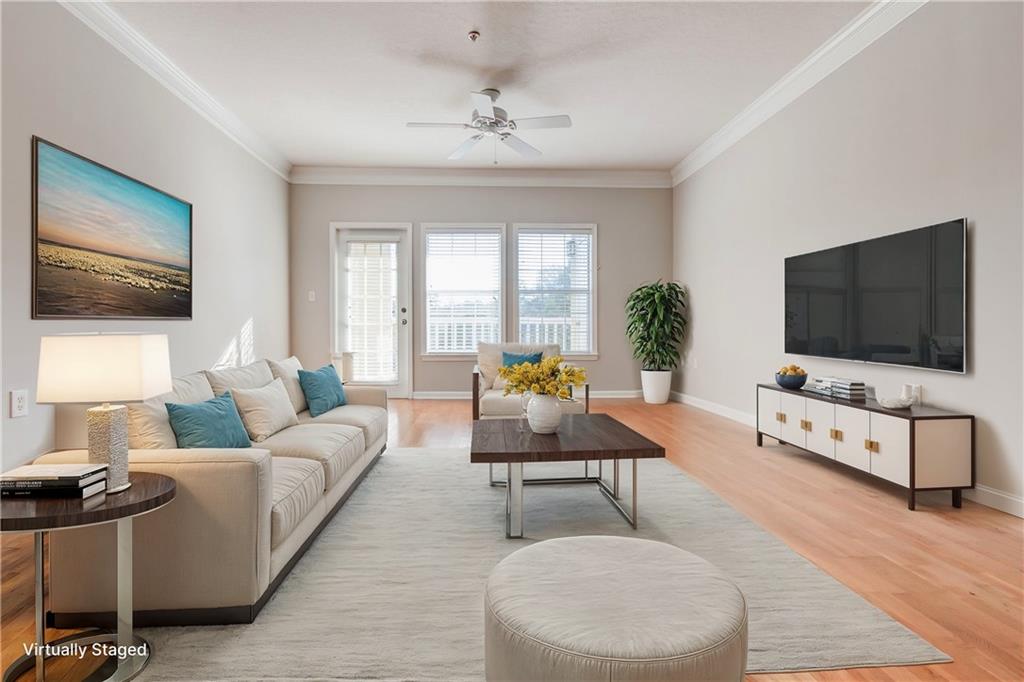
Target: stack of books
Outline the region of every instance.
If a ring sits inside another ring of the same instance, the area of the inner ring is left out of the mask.
[[[848,400],[861,401],[866,400],[866,387],[863,382],[839,377],[815,377],[805,389],[815,393]]]
[[[4,498],[20,497],[25,498],[68,498],[87,499],[106,491],[107,464],[53,464],[51,465],[25,465],[0,475],[0,495]]]

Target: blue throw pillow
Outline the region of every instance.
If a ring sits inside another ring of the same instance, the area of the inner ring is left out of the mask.
[[[306,399],[311,416],[316,417],[346,403],[344,389],[336,370],[331,364],[314,371],[298,369],[298,377],[301,389]]]
[[[166,407],[171,427],[174,433],[179,448],[247,448],[252,446],[246,430],[230,393],[225,393],[220,396],[200,403],[186,404],[166,403]]]
[[[503,360],[502,362],[503,366],[508,367],[520,364],[527,362],[533,364],[539,363],[542,359],[542,353],[522,354],[503,352],[502,355]]]

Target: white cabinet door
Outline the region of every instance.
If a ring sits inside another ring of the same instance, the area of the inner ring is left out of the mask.
[[[780,411],[780,399],[781,393],[778,391],[758,387],[758,430],[763,433],[771,436],[775,438],[780,438],[780,423],[776,420],[776,416]]]
[[[781,422],[780,433],[781,440],[802,448],[806,447],[805,432],[801,427],[801,423],[805,418],[805,406],[806,400],[803,396],[799,396],[781,392],[781,405],[780,410],[785,420]]]
[[[865,471],[870,471],[870,454],[865,445],[865,441],[870,439],[870,412],[836,404],[835,409],[835,427],[840,434],[836,434],[841,440],[835,440],[835,459],[843,463]]]
[[[835,458],[835,444],[830,435],[830,430],[834,428],[835,418],[835,404],[810,398],[806,400],[805,418],[808,423],[806,431],[806,449],[829,458]]]
[[[909,487],[909,420],[871,412],[870,419],[870,438],[876,445],[877,451],[870,452],[870,473],[905,487]]]

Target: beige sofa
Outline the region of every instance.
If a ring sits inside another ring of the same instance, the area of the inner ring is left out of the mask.
[[[385,390],[346,385],[347,404],[314,418],[307,410],[297,411],[298,425],[288,427],[247,449],[177,449],[163,402],[195,403],[231,388],[256,388],[273,380],[270,364],[263,360],[241,368],[194,373],[174,380],[172,393],[129,407],[129,471],[163,473],[177,480],[177,496],[168,506],[138,518],[134,524],[134,601],[136,626],[251,622],[293,566],[385,449],[388,419]],[[115,605],[115,528],[107,525],[55,532],[50,535],[50,608],[55,626],[112,625]],[[38,463],[79,462],[87,460],[85,449],[45,454]],[[291,398],[296,408],[305,406],[300,391]]]

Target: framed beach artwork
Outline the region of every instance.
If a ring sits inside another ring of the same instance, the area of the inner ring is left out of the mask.
[[[190,319],[192,315],[192,204],[38,137],[33,137],[33,319],[115,318],[140,319]]]

